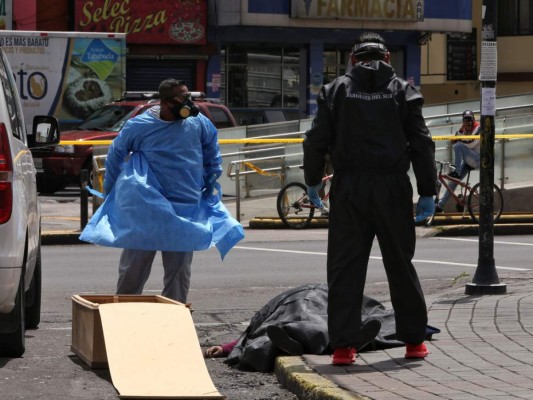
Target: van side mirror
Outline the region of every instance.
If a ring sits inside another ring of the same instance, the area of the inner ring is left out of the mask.
[[[45,147],[58,144],[60,140],[60,134],[58,121],[55,117],[40,115],[36,115],[33,120],[33,125],[32,134],[28,136],[28,147],[30,148]]]

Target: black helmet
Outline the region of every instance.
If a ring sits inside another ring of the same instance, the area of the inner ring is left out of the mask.
[[[475,121],[475,116],[473,112],[474,111],[469,110],[465,110],[462,115],[463,122],[465,120],[471,120]]]

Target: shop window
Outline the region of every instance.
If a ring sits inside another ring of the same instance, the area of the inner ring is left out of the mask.
[[[337,77],[344,74],[346,71],[350,55],[350,50],[333,49],[331,50],[325,50],[323,60],[324,66],[323,77],[324,75],[323,82],[324,84],[328,83],[332,81]]]
[[[497,19],[498,36],[508,36],[529,35],[533,35],[533,3],[529,0],[508,0],[498,2],[498,21]]]
[[[323,83],[326,84],[332,81],[339,76],[344,75],[346,72],[347,67],[350,60],[351,53],[351,49],[348,50],[344,49],[326,49],[323,60],[324,64],[323,79]],[[402,49],[389,48],[391,56],[391,64],[398,76],[403,77],[405,69],[404,66],[405,61],[404,58],[404,53]]]
[[[285,108],[298,107],[299,73],[299,49],[274,48],[270,49],[243,47],[234,47],[230,46],[221,52],[223,61],[221,70],[222,76],[221,101],[233,108],[262,108],[266,107]]]

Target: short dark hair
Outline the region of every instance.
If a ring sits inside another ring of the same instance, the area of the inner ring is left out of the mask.
[[[167,79],[166,79],[160,83],[158,93],[159,91],[159,97],[164,100],[168,100],[173,98],[173,90],[175,87],[182,86],[186,86],[186,82],[184,81],[179,81],[175,79],[171,78]]]
[[[385,40],[380,34],[373,32],[365,32],[360,35],[357,39],[352,49],[352,53],[356,56],[358,60],[362,61],[375,60],[383,60],[385,56],[388,51],[386,45]]]

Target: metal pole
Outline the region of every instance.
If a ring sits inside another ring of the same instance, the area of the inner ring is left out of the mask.
[[[465,293],[471,295],[494,294],[501,294],[506,293],[506,285],[500,283],[495,266],[494,253],[494,221],[493,216],[494,154],[495,130],[494,121],[496,106],[497,51],[497,0],[483,0],[482,11],[482,45],[480,73],[481,89],[481,125],[480,192],[479,245],[478,265],[472,282],[467,284],[465,288]]]
[[[83,169],[80,172],[81,187],[80,194],[80,227],[82,231],[87,224],[88,220],[88,191],[86,190],[89,174],[88,170]]]
[[[237,163],[235,163],[236,171],[235,169],[236,187],[236,218],[239,223],[240,221],[240,165],[237,161]]]

